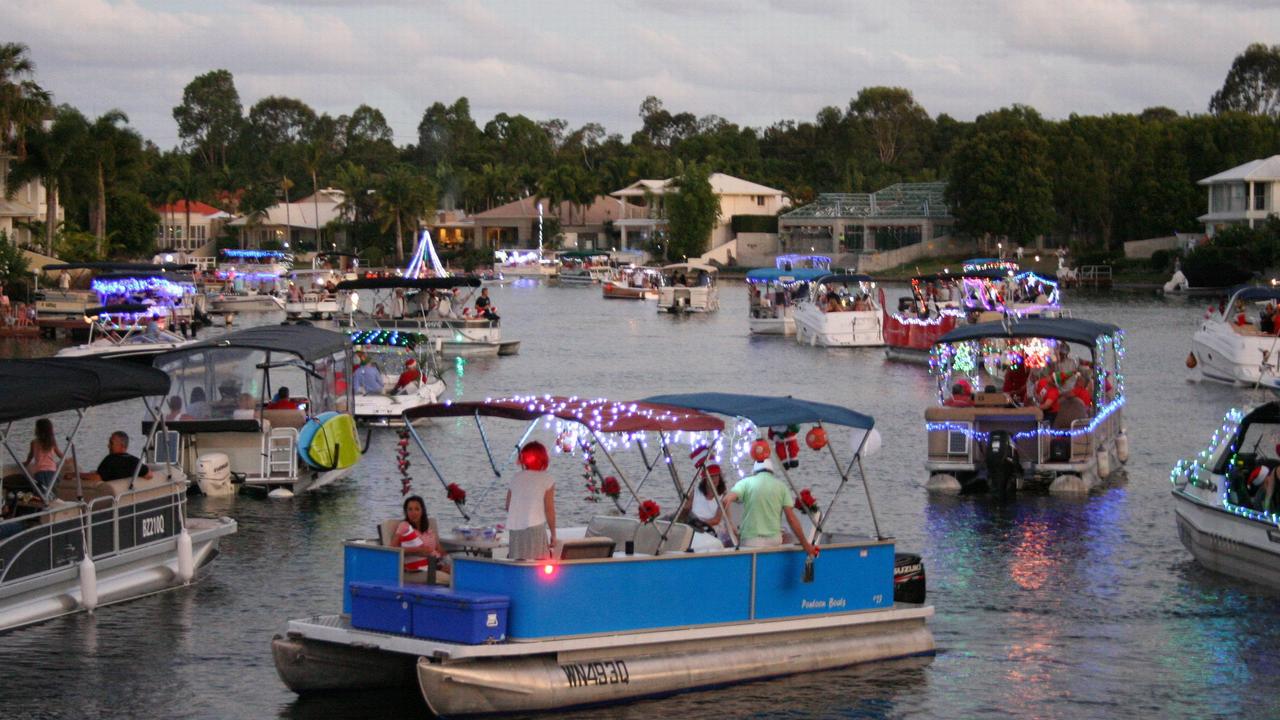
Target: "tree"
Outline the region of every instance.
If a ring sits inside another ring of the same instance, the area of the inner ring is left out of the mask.
[[[187,147],[195,151],[208,169],[227,165],[227,149],[237,137],[242,121],[242,108],[232,74],[223,68],[198,76],[184,88],[182,104],[173,108],[173,116],[178,125],[179,133]]]
[[[698,257],[705,251],[711,233],[720,215],[720,203],[709,182],[710,171],[697,163],[690,163],[674,180],[664,197],[667,220],[670,236],[669,246],[671,259]]]
[[[384,232],[394,226],[396,258],[398,263],[404,263],[403,225],[409,224],[415,231],[422,216],[434,211],[436,191],[428,179],[415,171],[411,165],[398,164],[390,170],[377,186],[376,198],[377,208],[376,214],[380,221]]]
[[[250,109],[245,127],[254,137],[255,142],[264,148],[301,143],[310,133],[317,120],[316,112],[302,101],[292,98],[277,96],[269,96],[255,103]]]
[[[28,269],[29,263],[23,251],[18,247],[16,242],[10,239],[5,231],[0,230],[0,285],[11,289],[16,285],[25,285],[29,273]]]
[[[84,157],[90,166],[91,182],[94,187],[94,200],[89,213],[91,230],[97,239],[95,251],[98,256],[103,256],[106,251],[108,204],[107,199],[109,191],[122,175],[140,170],[141,162],[141,138],[135,131],[119,127],[119,123],[128,123],[128,118],[121,110],[113,109],[100,116],[88,127]]]
[[[1261,43],[1255,43],[1248,46],[1245,51],[1235,58],[1220,90],[1214,93],[1209,104],[1209,111],[1218,115],[1232,111],[1275,117],[1280,114],[1280,45],[1267,46]]]
[[[53,121],[49,126],[32,129],[28,135],[28,155],[11,166],[8,181],[8,191],[11,197],[22,184],[38,179],[44,184],[47,197],[44,227],[46,253],[53,255],[58,224],[59,193],[72,184],[88,132],[88,122],[78,110],[64,104],[57,109]]]
[[[4,151],[11,140],[20,158],[26,154],[25,141],[27,130],[38,126],[47,115],[50,103],[50,95],[32,79],[35,67],[28,56],[29,51],[26,45],[19,43],[0,43],[0,152]]]
[[[1053,224],[1053,190],[1048,170],[1048,145],[1044,138],[1025,123],[1012,122],[1010,116],[1006,115],[983,128],[979,117],[979,129],[957,145],[952,158],[952,173],[947,187],[946,198],[961,230],[977,235],[1006,236],[1018,242],[1029,242],[1050,230]]]
[[[910,91],[904,88],[879,86],[862,89],[850,104],[850,114],[868,125],[875,140],[879,161],[885,165],[892,165],[906,149],[915,145],[930,121],[928,114],[914,99]]]
[[[155,251],[155,240],[160,219],[144,195],[135,191],[113,191],[108,197],[107,208],[111,218],[111,229],[108,234],[109,243],[104,254],[130,258],[150,257]]]

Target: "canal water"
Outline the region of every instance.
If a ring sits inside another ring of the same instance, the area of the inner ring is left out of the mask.
[[[570,717],[636,718],[670,716],[920,718],[945,717],[1267,717],[1280,715],[1280,593],[1206,572],[1178,543],[1167,479],[1172,462],[1203,447],[1229,407],[1269,399],[1258,391],[1187,383],[1183,363],[1202,305],[1126,294],[1067,294],[1073,316],[1117,323],[1127,330],[1125,418],[1132,452],[1125,476],[1080,500],[1028,495],[1003,508],[979,498],[931,498],[924,490],[922,413],[935,396],[924,367],[885,362],[881,349],[825,350],[797,346],[791,339],[749,337],[743,286],[726,282],[720,312],[703,317],[660,317],[651,303],[601,300],[599,290],[518,284],[491,290],[508,338],[523,341],[519,356],[452,364],[449,394],[468,400],[515,393],[574,394],[632,399],[663,392],[714,390],[795,396],[845,405],[875,416],[884,447],[866,463],[882,527],[904,548],[925,555],[937,658],[881,664],[574,713]],[[340,542],[374,535],[377,522],[397,515],[401,499],[392,432],[375,431],[369,452],[351,480],[290,500],[193,498],[192,514],[233,516],[240,524],[206,578],[195,586],[0,635],[0,717],[309,718],[426,716],[425,706],[416,697],[379,694],[299,700],[276,678],[269,643],[290,618],[337,611],[340,604]],[[473,524],[499,521],[502,497],[472,423],[448,420],[423,430],[447,477],[465,488]],[[585,501],[580,461],[555,457],[561,523],[583,522],[604,507]],[[111,429],[137,429],[140,406],[95,409],[87,422],[86,447],[102,446]],[[445,528],[465,523],[415,454],[412,483]],[[830,519],[833,530],[872,531],[861,492],[845,492]],[[804,450],[798,480],[825,501],[837,485],[828,461]],[[485,425],[500,462],[524,428],[498,421]],[[669,478],[651,477],[643,493],[670,510],[675,495]],[[5,356],[49,354],[55,347],[45,342],[0,346]]]

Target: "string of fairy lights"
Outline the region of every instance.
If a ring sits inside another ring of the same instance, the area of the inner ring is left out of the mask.
[[[353,331],[349,333],[352,346],[383,346],[413,349],[426,337],[420,333],[383,329]]]
[[[1193,458],[1179,460],[1170,472],[1170,481],[1176,488],[1181,489],[1188,485],[1215,493],[1222,508],[1239,517],[1280,527],[1280,513],[1254,509],[1232,501],[1229,483],[1225,480],[1244,464],[1240,458],[1237,434],[1245,417],[1244,411],[1236,407],[1227,412],[1221,425],[1213,434],[1208,445]],[[1204,475],[1213,475],[1210,465],[1220,449],[1231,454],[1226,463],[1223,482],[1217,483]],[[1231,444],[1224,448],[1223,443],[1230,440]]]

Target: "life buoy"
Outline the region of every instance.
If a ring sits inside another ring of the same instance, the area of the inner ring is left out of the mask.
[[[1198,361],[1193,352],[1190,352],[1186,360],[1186,367],[1190,369],[1194,369],[1198,365]]]

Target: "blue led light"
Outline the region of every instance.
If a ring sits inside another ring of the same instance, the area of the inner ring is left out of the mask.
[[[257,259],[287,260],[291,260],[292,256],[285,252],[270,250],[234,249],[225,249],[221,252],[226,256],[232,258]]]

